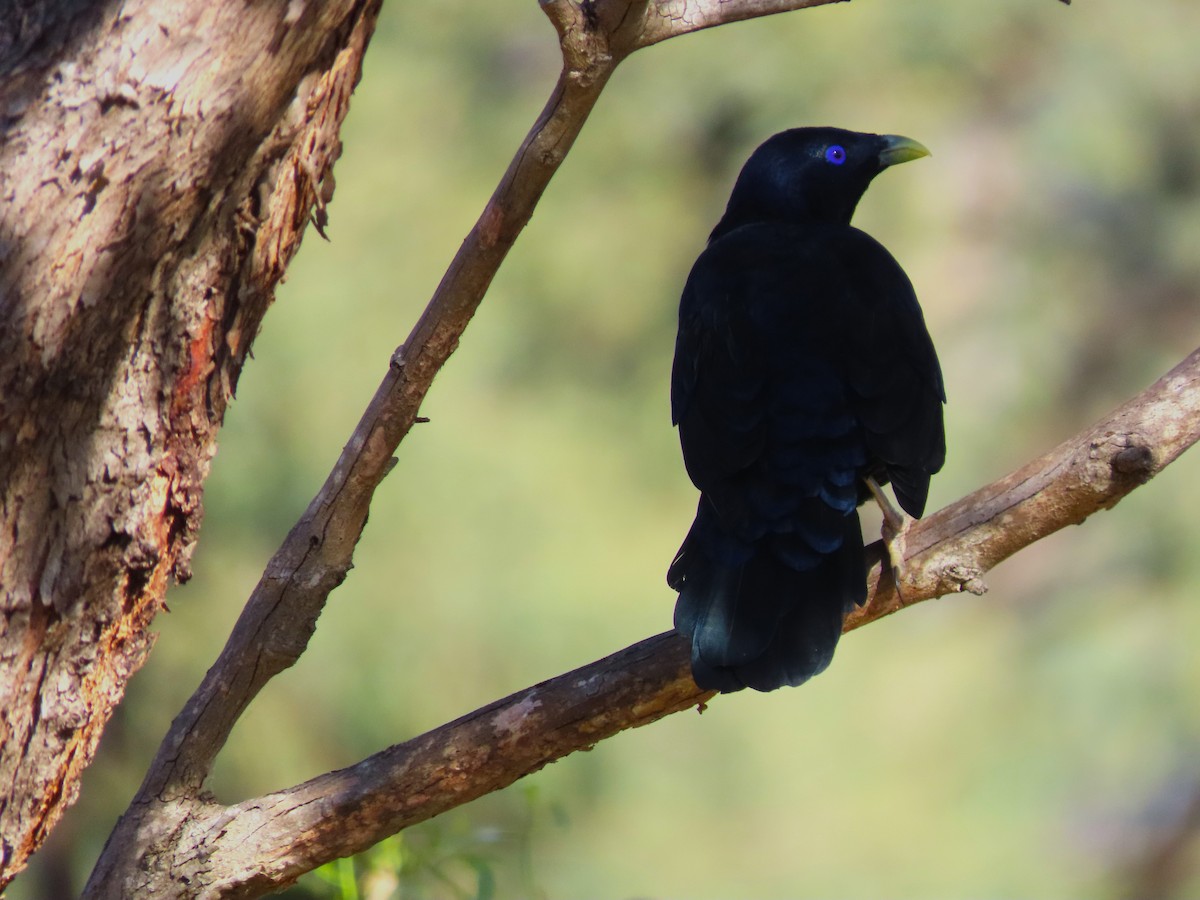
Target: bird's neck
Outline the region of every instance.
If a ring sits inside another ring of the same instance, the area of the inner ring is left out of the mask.
[[[859,198],[789,197],[774,196],[770,197],[740,198],[736,194],[731,198],[725,213],[709,236],[710,243],[740,227],[753,224],[772,224],[796,226],[849,226]]]

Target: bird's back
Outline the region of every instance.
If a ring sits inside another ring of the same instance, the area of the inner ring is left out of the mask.
[[[941,467],[945,452],[941,410],[944,394],[936,357],[911,285],[901,268],[879,243],[849,225],[746,224],[715,239],[696,262],[684,291],[672,379],[672,408],[689,474],[702,493],[696,520],[668,576],[679,592],[676,627],[692,638],[694,674],[708,686],[728,691],[746,685],[763,690],[804,681],[829,664],[845,612],[865,599],[865,564],[856,508],[865,497],[865,477],[893,483],[901,505],[914,516],[922,513],[931,474]]]

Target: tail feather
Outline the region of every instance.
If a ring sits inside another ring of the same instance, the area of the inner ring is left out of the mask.
[[[865,601],[865,558],[857,514],[847,516],[840,546],[822,555],[816,564],[801,571],[788,563],[786,555],[774,552],[768,541],[757,546],[744,563],[731,565],[714,562],[696,537],[695,524],[668,573],[668,582],[680,593],[675,610],[675,629],[690,639],[693,677],[700,687],[728,692],[747,687],[766,692],[785,685],[797,686],[825,669],[831,660],[848,610]]]

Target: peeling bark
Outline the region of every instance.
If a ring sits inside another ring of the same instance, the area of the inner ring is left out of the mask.
[[[0,348],[0,879],[0,888],[22,867],[78,791],[78,780],[116,703],[153,644],[148,630],[170,580],[186,580],[201,516],[200,497],[221,422],[245,356],[339,149],[337,135],[379,2],[348,2],[296,7],[275,4],[152,2],[31,3],[0,26]]]

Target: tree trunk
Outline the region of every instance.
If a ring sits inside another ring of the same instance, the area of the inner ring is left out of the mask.
[[[333,185],[328,173],[340,149],[337,136],[380,5],[379,0],[287,3],[33,0],[0,9],[0,614],[0,890],[22,868],[72,799],[111,711],[153,643],[148,629],[171,579],[185,580],[201,517],[201,492],[221,422],[252,339],[315,205],[321,213]]]

